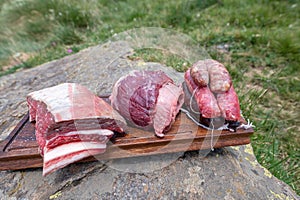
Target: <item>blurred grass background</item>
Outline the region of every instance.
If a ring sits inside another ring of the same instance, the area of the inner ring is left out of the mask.
[[[255,133],[251,139],[255,154],[259,162],[268,169],[277,177],[291,186],[300,195],[300,137],[299,118],[300,108],[299,104],[300,96],[300,21],[300,3],[296,0],[190,0],[183,1],[177,0],[164,1],[160,0],[150,1],[128,0],[47,0],[1,0],[0,5],[0,77],[25,68],[29,68],[77,52],[81,49],[101,43],[116,33],[139,27],[158,27],[169,28],[187,34],[201,45],[206,48],[212,57],[224,63],[231,73],[245,117],[251,119],[256,126]],[[186,69],[186,63],[176,57],[160,51],[155,51],[147,50],[137,50],[132,59],[143,59],[147,61],[158,61],[174,67],[178,70]]]

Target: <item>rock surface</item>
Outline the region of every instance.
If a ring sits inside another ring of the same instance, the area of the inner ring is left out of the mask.
[[[0,199],[300,199],[297,195],[284,183],[275,178],[269,171],[259,165],[254,157],[251,145],[244,145],[236,147],[228,147],[212,151],[197,151],[178,154],[161,155],[148,158],[135,158],[103,162],[97,162],[73,164],[46,177],[42,177],[42,169],[15,171],[0,171]],[[27,111],[25,97],[29,92],[65,82],[76,82],[86,86],[98,95],[109,94],[114,82],[121,76],[134,69],[162,69],[179,82],[182,76],[171,69],[156,63],[145,63],[141,61],[132,61],[127,58],[133,51],[129,44],[122,42],[113,42],[89,48],[76,54],[27,70],[0,78],[0,140],[4,140]]]

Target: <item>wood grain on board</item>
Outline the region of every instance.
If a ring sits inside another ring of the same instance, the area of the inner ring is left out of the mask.
[[[198,126],[189,119],[184,113],[180,113],[176,118],[176,120],[171,129],[165,136],[164,138],[159,138],[155,136],[153,131],[145,131],[135,128],[130,127],[124,137],[117,137],[108,143],[106,153],[93,157],[92,156],[82,161],[102,160],[151,155],[167,153],[191,151],[192,150],[210,149],[212,143],[214,148],[219,148],[229,146],[241,145],[250,143],[250,136],[253,132],[253,129],[239,129],[235,132],[225,131],[209,131]],[[29,120],[28,112],[7,138],[0,143],[0,170],[17,170],[22,169],[42,167],[43,161],[38,151],[38,147],[35,136],[35,124],[28,121]]]

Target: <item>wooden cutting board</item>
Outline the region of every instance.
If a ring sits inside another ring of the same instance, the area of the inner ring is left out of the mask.
[[[185,113],[179,113],[170,131],[166,134],[164,138],[158,138],[155,136],[153,131],[145,131],[135,128],[129,128],[126,135],[122,137],[117,137],[108,143],[107,149],[105,153],[95,157],[92,156],[81,161],[103,160],[121,158],[152,155],[159,154],[177,152],[182,152],[194,150],[209,149],[213,146],[215,148],[219,148],[229,146],[241,145],[250,143],[250,136],[253,132],[252,128],[246,130],[242,129],[238,129],[236,132],[224,131],[209,131],[198,126],[187,117]],[[38,152],[38,147],[35,136],[35,124],[30,122],[28,112],[6,139],[0,143],[0,170],[15,170],[42,167],[43,162],[41,157]]]

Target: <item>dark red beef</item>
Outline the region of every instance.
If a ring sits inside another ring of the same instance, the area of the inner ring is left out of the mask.
[[[163,71],[132,71],[131,73],[120,78],[115,84],[110,98],[112,107],[120,113],[130,124],[143,129],[151,129],[154,127],[156,135],[162,137],[164,132],[167,130],[174,121],[176,116],[179,111],[178,107],[180,108],[183,102],[183,93],[182,89],[174,84],[172,79],[167,76]],[[158,111],[158,109],[162,109],[166,110],[167,121],[162,122],[160,124],[154,122],[155,116]],[[164,99],[166,95],[170,95],[172,91],[172,100],[164,102],[163,106],[160,103],[158,108],[157,104],[159,99]],[[172,105],[176,103],[176,106]]]
[[[153,123],[152,120],[155,110],[154,110],[159,91],[162,85],[157,84],[153,83],[141,86],[135,90],[130,99],[129,110],[130,116],[133,122],[137,125],[143,127],[148,126],[148,125]]]

